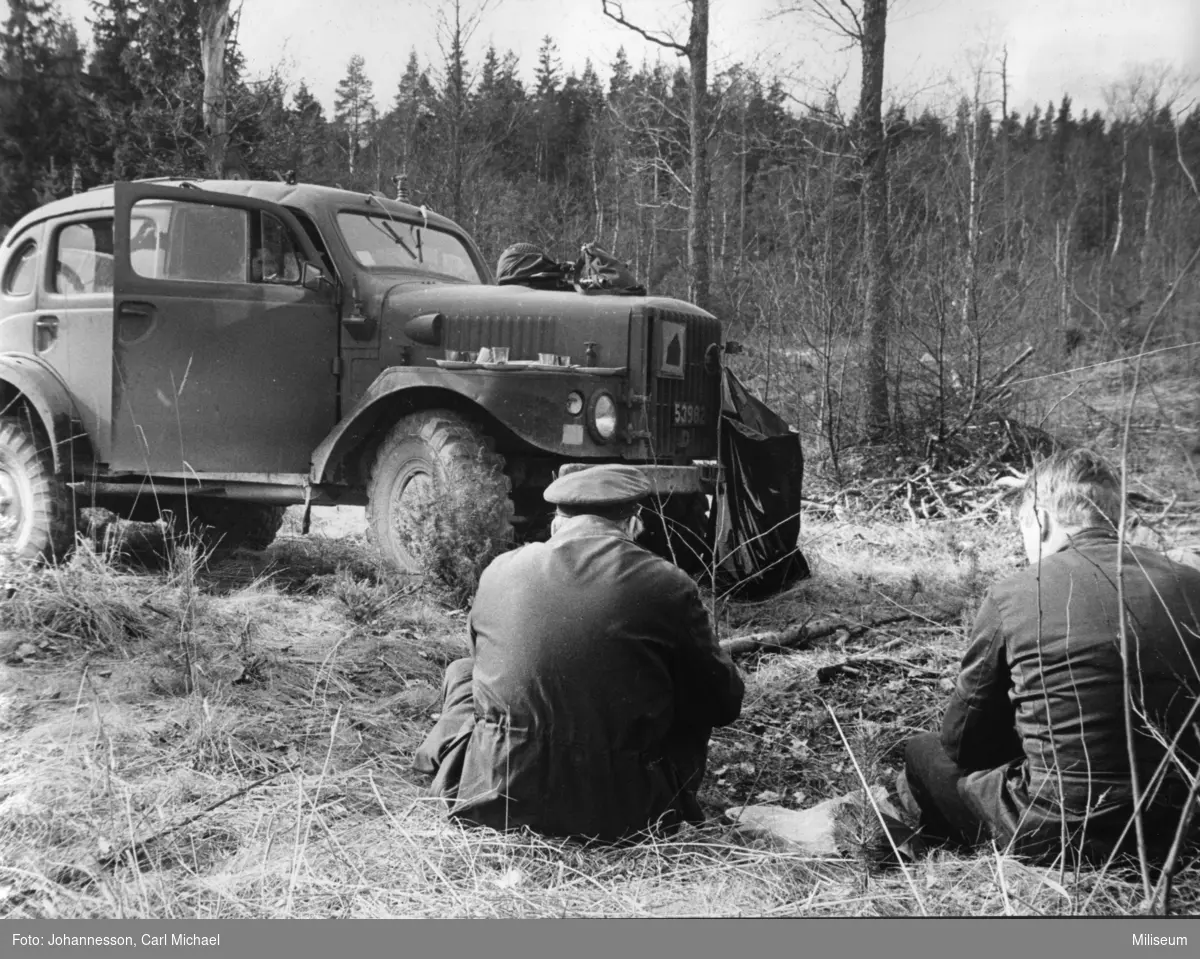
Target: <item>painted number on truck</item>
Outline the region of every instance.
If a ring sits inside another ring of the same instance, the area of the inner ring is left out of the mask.
[[[688,403],[674,403],[673,425],[682,426],[703,425],[706,421],[704,406],[700,404]]]

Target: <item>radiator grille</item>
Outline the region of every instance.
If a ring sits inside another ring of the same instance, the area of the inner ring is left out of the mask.
[[[720,344],[721,330],[719,321],[713,318],[655,309],[651,314],[650,389],[654,451],[657,459],[670,458],[682,451],[688,459],[716,457],[716,425],[720,404],[720,376],[705,371],[704,364],[705,352],[712,343]],[[682,379],[659,375],[661,344],[659,331],[663,322],[683,324],[686,329]],[[703,410],[703,424],[676,425],[676,404],[686,407],[698,407]],[[676,446],[685,431],[690,435],[690,442],[683,448]]]

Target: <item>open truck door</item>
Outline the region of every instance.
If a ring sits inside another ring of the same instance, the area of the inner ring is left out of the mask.
[[[304,277],[320,259],[298,221],[280,205],[248,197],[152,183],[117,183],[114,200],[114,353],[112,438],[108,461],[110,471],[161,475],[307,473],[312,451],[336,423],[338,319],[332,290],[305,288]]]

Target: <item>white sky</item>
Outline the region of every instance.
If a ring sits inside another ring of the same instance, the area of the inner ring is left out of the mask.
[[[946,108],[969,81],[972,57],[1008,44],[1010,106],[1024,113],[1069,91],[1079,111],[1104,107],[1102,89],[1136,65],[1160,64],[1200,77],[1200,0],[892,0],[888,26],[886,96],[900,102]],[[329,111],[335,87],[353,53],[363,54],[379,107],[389,107],[410,51],[414,46],[423,64],[439,60],[436,0],[243,0],[240,40],[252,77],[279,65],[293,87],[302,77]],[[711,0],[710,73],[739,61],[755,66],[763,73],[795,77],[791,90],[801,97],[824,99],[817,93],[844,75],[843,104],[852,104],[859,72],[857,53],[801,15],[770,16],[782,0]],[[603,17],[600,0],[490,0],[466,51],[477,67],[489,42],[519,54],[524,79],[531,79],[541,38],[549,33],[559,48],[564,71],[580,70],[589,56],[605,84],[618,47],[624,45],[634,68],[645,58],[676,59]],[[685,37],[686,5],[680,0],[624,0],[627,18],[648,28],[674,30]],[[60,6],[84,28],[88,0],[60,0]],[[465,13],[477,9],[480,0],[462,0]]]

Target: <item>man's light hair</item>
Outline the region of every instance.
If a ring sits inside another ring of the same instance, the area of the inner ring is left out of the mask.
[[[1036,508],[1048,510],[1062,525],[1069,527],[1116,527],[1120,514],[1120,482],[1116,473],[1104,458],[1090,449],[1076,448],[1058,452],[1038,462],[1029,473],[1023,489],[1019,509],[1023,515]]]

